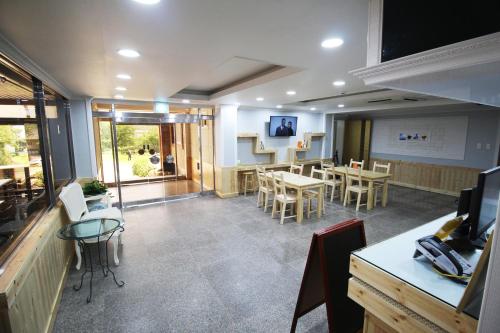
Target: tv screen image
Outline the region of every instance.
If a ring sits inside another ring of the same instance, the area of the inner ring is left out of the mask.
[[[289,116],[271,116],[270,119],[269,132],[269,136],[274,137],[283,137],[296,136],[297,126],[297,117]]]

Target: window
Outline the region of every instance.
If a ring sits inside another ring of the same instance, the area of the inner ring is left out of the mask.
[[[55,203],[55,190],[74,178],[74,169],[68,104],[63,98],[48,88],[45,95],[41,82],[20,69],[10,61],[0,55],[0,266],[4,262],[44,212]]]

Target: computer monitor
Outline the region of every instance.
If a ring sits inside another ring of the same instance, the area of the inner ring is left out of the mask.
[[[479,174],[477,186],[472,196],[469,212],[469,220],[470,224],[469,239],[476,240],[480,238],[487,230],[491,226],[495,223],[498,206],[498,202],[500,193],[500,167],[497,167],[483,172]]]

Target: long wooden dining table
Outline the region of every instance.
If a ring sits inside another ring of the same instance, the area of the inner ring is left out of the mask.
[[[292,173],[285,171],[275,171],[274,173],[275,177],[281,177],[283,174],[283,180],[286,187],[293,189],[297,192],[297,208],[296,217],[297,223],[301,223],[303,219],[303,190],[317,189],[319,192],[319,199],[317,213],[317,217],[321,219],[324,196],[324,181],[319,179],[309,177]],[[266,172],[266,176],[270,179],[272,179],[273,171],[268,171],[270,172]]]
[[[374,208],[374,181],[383,181],[383,187],[382,202],[382,207],[386,207],[388,199],[388,180],[391,176],[391,174],[366,170],[361,170],[361,177],[362,181],[366,181],[368,184],[367,210],[370,210]],[[343,166],[338,166],[334,168],[334,173],[341,176],[345,176],[345,172],[346,168]],[[349,174],[355,176],[357,175],[357,169],[349,168]]]

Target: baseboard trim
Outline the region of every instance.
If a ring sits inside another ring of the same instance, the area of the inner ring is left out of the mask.
[[[457,197],[459,197],[461,193],[449,191],[432,188],[428,187],[420,186],[412,184],[404,183],[391,180],[388,180],[388,183],[394,185],[409,188],[421,190],[429,192],[447,195]]]

